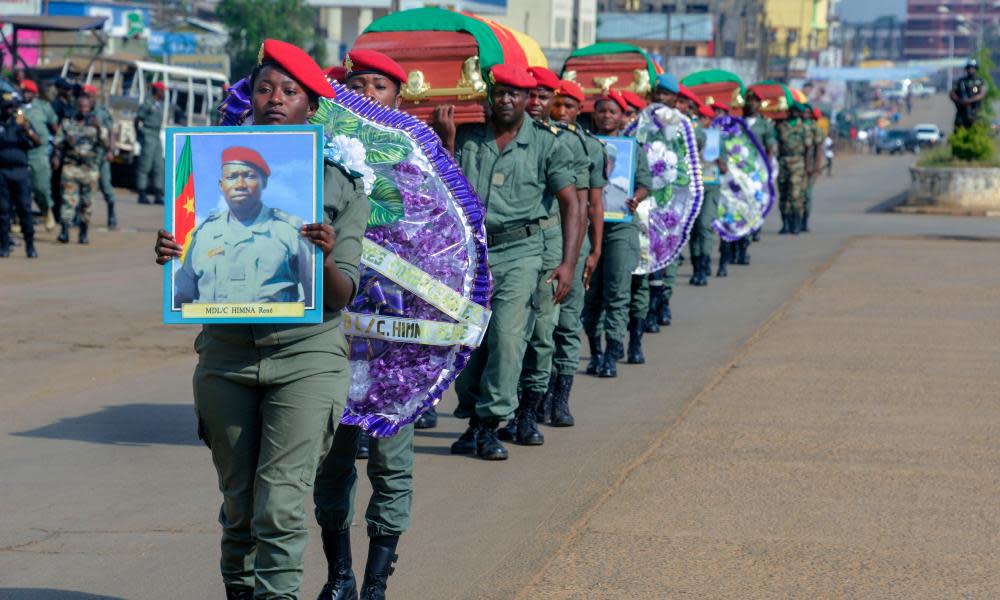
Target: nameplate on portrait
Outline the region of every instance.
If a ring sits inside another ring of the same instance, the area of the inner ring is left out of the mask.
[[[182,318],[210,319],[214,318],[223,319],[256,319],[262,317],[292,318],[305,316],[305,305],[301,302],[269,302],[267,303],[187,303],[182,305]]]

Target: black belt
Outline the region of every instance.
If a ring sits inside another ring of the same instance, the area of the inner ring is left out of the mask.
[[[542,229],[541,225],[536,221],[511,229],[492,234],[487,234],[487,245],[490,247],[522,240],[533,236],[539,233]]]
[[[556,215],[547,218],[541,219],[538,223],[541,229],[544,230],[550,229],[552,227],[561,224],[561,215],[557,213]]]

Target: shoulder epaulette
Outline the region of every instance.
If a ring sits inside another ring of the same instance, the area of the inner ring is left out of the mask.
[[[275,219],[287,223],[297,230],[302,227],[304,223],[302,219],[277,208],[271,208],[271,216]]]
[[[561,133],[561,129],[553,125],[541,122],[533,119],[533,122],[535,126],[552,134],[558,137]]]

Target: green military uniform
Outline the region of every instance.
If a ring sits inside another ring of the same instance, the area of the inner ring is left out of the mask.
[[[580,340],[580,332],[582,328],[581,314],[583,309],[585,292],[582,279],[585,260],[592,250],[587,231],[582,231],[583,242],[571,291],[564,299],[560,306],[558,322],[553,333],[555,348],[553,359],[553,367],[558,374],[571,376],[575,374],[579,366]],[[599,189],[608,184],[605,174],[606,154],[603,143],[588,132],[574,125],[573,129],[583,134],[589,164],[588,169],[588,188]]]
[[[40,98],[36,98],[30,103],[22,107],[23,112],[40,139],[40,146],[28,150],[28,159],[31,176],[34,199],[40,210],[44,214],[52,208],[51,167],[49,151],[49,142],[52,136],[50,127],[58,124],[59,120],[50,103]]]
[[[640,254],[638,225],[633,221],[627,222],[605,222],[600,261],[591,278],[591,284],[585,295],[585,305],[582,314],[583,326],[587,336],[598,340],[602,334],[608,339],[609,351],[613,343],[620,346],[627,330],[631,290],[631,277],[638,264]],[[636,190],[640,188],[651,189],[652,183],[646,153],[640,150],[636,152],[637,157],[634,183]]]
[[[711,270],[710,266],[714,234],[712,224],[717,215],[720,192],[720,177],[718,165],[713,161],[705,161],[703,157],[707,137],[704,129],[699,124],[696,128],[696,136],[702,163],[703,193],[703,202],[689,237],[689,249],[693,265],[697,268],[700,263],[703,275],[707,277]]]
[[[323,323],[303,325],[205,325],[195,344],[199,357],[193,380],[199,435],[211,449],[223,498],[219,519],[223,528],[221,569],[226,585],[256,586],[258,598],[297,599],[307,538],[304,502],[316,476],[318,463],[330,447],[346,401],[350,378],[341,310],[325,310]],[[338,167],[327,165],[324,170],[324,221],[334,227],[337,239],[331,257],[357,290],[362,238],[370,211],[362,180],[348,175]]]
[[[138,140],[141,146],[137,174],[136,187],[142,201],[145,194],[151,187],[157,201],[162,200],[163,190],[163,153],[160,135],[165,109],[162,102],[150,96],[142,103],[135,118],[143,123],[137,133]]]
[[[781,212],[784,217],[800,219],[803,214],[805,206],[806,164],[807,143],[810,136],[802,120],[797,118],[789,118],[780,122],[776,128],[778,141],[779,181]]]
[[[174,303],[207,302],[291,302],[304,301],[307,306],[312,306],[313,253],[312,245],[300,235],[302,219],[263,205],[253,222],[244,225],[227,210],[209,215],[194,232],[182,266],[174,276]]]
[[[751,132],[767,153],[776,152],[777,146],[777,136],[774,123],[770,118],[760,115],[745,118]]]
[[[525,117],[525,121],[512,141],[501,152],[488,125],[465,126],[458,130],[454,157],[486,207],[485,223],[490,265],[494,280],[492,299],[492,316],[484,341],[473,353],[467,366],[455,382],[459,403],[455,413],[460,418],[476,417],[491,424],[510,415],[517,405],[519,369],[510,367],[522,364],[527,343],[533,327],[534,309],[540,304],[537,295],[538,280],[543,271],[544,237],[541,223],[549,217],[556,192],[573,184],[575,177],[573,158],[552,127]]]
[[[549,386],[555,347],[554,334],[562,307],[554,303],[554,286],[546,280],[555,268],[562,262],[563,242],[559,205],[554,197],[549,197],[548,217],[542,222],[544,251],[542,257],[542,268],[537,285],[537,300],[535,308],[535,320],[530,339],[525,352],[520,382],[521,389],[532,392],[545,393]],[[579,190],[588,188],[590,164],[584,139],[575,126],[572,131],[549,122],[559,140],[573,160],[573,180]],[[582,261],[578,261],[577,268],[582,269]]]
[[[102,127],[92,112],[85,119],[78,119],[74,117],[63,119],[54,141],[57,150],[62,158],[62,190],[61,223],[72,223],[78,205],[80,223],[89,225],[90,219],[93,193],[98,183],[100,157],[108,148],[108,130]]]
[[[369,457],[367,461],[367,473],[372,486],[372,494],[366,510],[367,533],[369,537],[384,536],[400,536],[409,528],[413,492],[412,488],[413,470],[413,442],[414,428],[412,424],[402,428],[394,436],[386,438],[369,438]],[[340,426],[335,434],[332,448],[322,462],[316,476],[314,494],[316,520],[324,531],[336,532],[348,529],[353,521],[355,498],[358,478],[355,463],[360,428],[353,426]]]
[[[110,206],[115,203],[114,192],[111,180],[111,174],[110,163],[107,159],[107,152],[101,156],[99,171],[99,183],[101,191],[106,203]],[[95,104],[93,111],[103,126],[109,131],[109,135],[112,130],[114,122],[112,117],[109,111],[103,107]]]

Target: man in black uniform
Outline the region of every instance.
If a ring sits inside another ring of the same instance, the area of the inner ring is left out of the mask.
[[[978,118],[979,110],[982,102],[986,96],[987,91],[985,82],[978,74],[978,61],[970,58],[966,65],[966,75],[956,81],[950,93],[950,97],[956,107],[956,112],[954,124],[956,130],[973,126]]]
[[[0,98],[0,257],[9,257],[11,242],[11,207],[17,212],[25,242],[26,253],[29,258],[38,257],[34,245],[34,229],[31,208],[31,183],[28,165],[28,150],[42,144],[25,116],[20,111],[12,94],[4,93]]]

